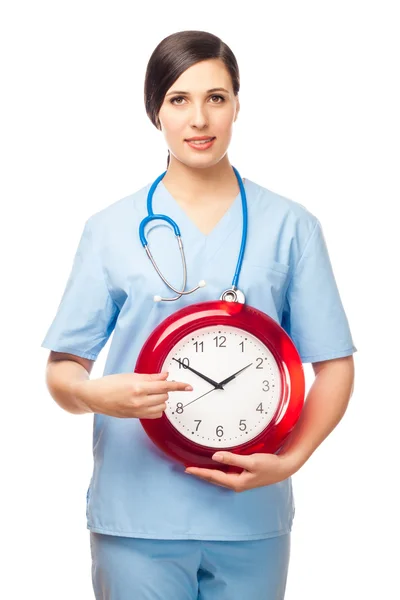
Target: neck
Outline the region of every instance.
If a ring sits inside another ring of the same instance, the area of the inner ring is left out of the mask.
[[[167,172],[163,179],[164,184],[174,197],[179,197],[187,203],[203,202],[208,198],[223,197],[230,194],[236,195],[239,191],[239,187],[235,173],[228,159],[227,155],[215,165],[205,168],[194,168],[184,164],[171,155]]]

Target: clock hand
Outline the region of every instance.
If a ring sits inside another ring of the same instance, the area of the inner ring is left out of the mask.
[[[240,373],[252,365],[254,363],[250,363],[250,364],[236,372],[236,373],[232,375],[218,384],[217,385],[217,386],[205,393],[193,400],[183,406],[183,408],[184,408],[191,404],[195,402],[206,395],[212,392],[216,389],[224,389],[222,386],[233,379]],[[197,373],[197,372],[189,367],[184,367],[190,369]],[[177,362],[182,362],[178,360]]]
[[[208,394],[214,391],[219,388],[214,388],[203,394],[197,398],[184,405],[183,408],[184,408],[191,404],[195,402],[199,399]],[[221,389],[223,389],[222,387]]]
[[[222,386],[234,379],[240,373],[246,369],[254,363],[250,363],[250,364],[243,368],[238,371],[229,377],[220,382],[219,385]]]
[[[220,384],[209,378],[198,371],[186,365],[179,359],[174,358],[172,359],[179,363],[185,368],[188,369],[209,383],[214,386],[214,389],[223,389],[222,384]]]

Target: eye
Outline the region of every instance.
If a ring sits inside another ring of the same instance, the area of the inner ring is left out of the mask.
[[[224,102],[225,100],[225,98],[223,96],[219,95],[212,95],[214,96],[210,96],[210,98],[218,98],[222,101],[220,102],[211,102],[215,104],[220,104]],[[171,105],[172,104],[175,104],[175,101],[177,100],[181,100],[185,99],[181,96],[177,97],[175,97],[170,100]],[[175,105],[182,105],[182,102],[179,102]]]
[[[174,104],[176,100],[180,100],[184,98],[182,97],[175,97],[170,100],[171,104]]]
[[[214,95],[210,97],[213,98],[217,98],[221,99],[222,102],[220,102],[217,104],[224,102],[225,100],[225,98],[223,96],[219,95]]]

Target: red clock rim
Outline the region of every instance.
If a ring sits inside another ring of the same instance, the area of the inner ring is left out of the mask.
[[[270,435],[269,445],[276,444],[281,445],[296,423],[304,402],[305,381],[301,359],[290,337],[277,322],[268,315],[251,306],[219,300],[192,304],[180,309],[163,320],[151,333],[144,344],[137,359],[134,372],[141,373],[155,373],[160,372],[165,359],[173,346],[189,334],[205,326],[228,325],[237,327],[255,336],[268,347],[275,359],[280,371],[282,390],[279,408],[266,428],[254,438],[241,444],[230,447],[224,446],[226,450],[243,454],[247,454],[250,448],[252,452],[266,451],[265,437]],[[196,462],[208,461],[218,448],[201,445],[188,439],[175,429],[164,413],[160,419],[140,419],[142,425],[153,442],[173,457],[187,464]],[[290,393],[295,409],[289,414],[285,411]]]

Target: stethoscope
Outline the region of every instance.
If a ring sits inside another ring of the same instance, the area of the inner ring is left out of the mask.
[[[153,213],[152,204],[152,200],[154,192],[158,184],[168,171],[164,171],[152,184],[149,190],[147,198],[147,208],[148,216],[143,219],[139,226],[139,232],[140,240],[153,266],[160,277],[169,288],[178,295],[171,298],[164,298],[158,295],[154,296],[154,301],[158,302],[163,301],[176,301],[184,295],[190,294],[205,286],[206,282],[203,280],[199,281],[198,285],[190,290],[185,291],[187,280],[187,270],[180,230],[175,221],[166,215]],[[144,231],[145,226],[150,222],[157,219],[163,220],[170,224],[173,228],[178,244],[181,256],[183,269],[183,285],[181,290],[174,288],[165,278],[160,271],[150,251]],[[247,234],[247,201],[245,189],[240,175],[236,168],[232,166],[238,181],[240,189],[242,204],[243,223],[241,244],[235,272],[232,282],[232,287],[226,290],[221,294],[220,299],[232,302],[236,302],[245,303],[245,297],[242,291],[237,288],[240,271],[242,266]]]

